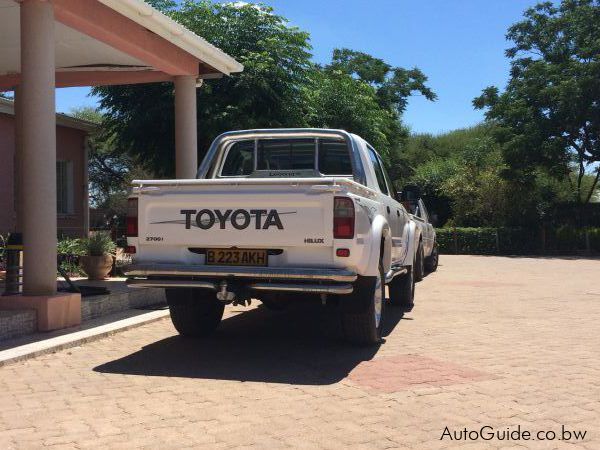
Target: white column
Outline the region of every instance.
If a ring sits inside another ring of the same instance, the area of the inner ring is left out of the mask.
[[[198,167],[197,146],[197,126],[196,93],[196,76],[177,76],[175,79],[175,143],[176,151],[176,179],[191,179],[195,178]]]
[[[21,86],[22,154],[21,194],[23,200],[21,221],[24,241],[24,282],[23,291],[25,295],[51,295],[56,292],[57,218],[56,191],[56,134],[55,111],[55,60],[54,15],[52,2],[41,0],[23,0],[20,9],[21,41]]]

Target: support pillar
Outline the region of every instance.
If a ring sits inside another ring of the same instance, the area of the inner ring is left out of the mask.
[[[56,294],[57,238],[56,167],[55,78],[55,27],[53,5],[51,1],[23,0],[20,5],[21,45],[21,105],[20,109],[22,128],[27,131],[22,134],[22,168],[20,189],[22,200],[22,216],[20,220],[24,241],[23,293],[29,296],[46,296]]]
[[[196,177],[198,167],[197,144],[197,121],[196,88],[196,76],[177,76],[175,79],[175,143],[176,151],[176,179],[192,179]]]

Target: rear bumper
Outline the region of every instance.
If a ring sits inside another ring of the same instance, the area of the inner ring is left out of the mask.
[[[129,277],[188,277],[211,278],[246,278],[266,280],[277,279],[322,281],[345,282],[354,282],[357,278],[357,273],[343,269],[319,268],[258,267],[240,266],[216,266],[146,263],[127,265],[123,271]]]
[[[217,291],[220,280],[234,280],[243,284],[251,290],[258,291],[299,292],[321,294],[336,294],[340,295],[352,293],[353,289],[352,283],[357,279],[357,273],[343,269],[251,267],[241,266],[205,266],[149,263],[147,264],[133,264],[124,268],[124,273],[130,278],[126,281],[130,287],[144,288],[149,287],[174,288],[190,288],[207,289]]]

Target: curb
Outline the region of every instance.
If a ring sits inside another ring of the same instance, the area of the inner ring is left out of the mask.
[[[169,310],[163,310],[153,311],[99,326],[66,334],[0,351],[0,367],[33,358],[42,355],[52,353],[77,346],[104,338],[114,334],[134,328],[157,321],[169,316]]]

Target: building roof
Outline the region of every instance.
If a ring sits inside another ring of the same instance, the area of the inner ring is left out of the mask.
[[[92,80],[92,72],[115,73],[144,72],[149,80],[152,74],[179,75],[184,64],[194,63],[199,78],[212,78],[243,71],[243,65],[227,54],[142,0],[54,0],[55,16],[55,60],[57,76],[57,86],[84,85],[80,83],[69,83],[76,76],[85,77],[86,71]],[[18,77],[21,67],[21,51],[20,8],[18,0],[0,0],[0,78]],[[176,66],[154,64],[162,58],[182,65]],[[86,85],[112,84],[103,82],[102,78]],[[113,84],[129,84],[125,82]]]
[[[84,131],[88,133],[94,131],[98,125],[92,122],[74,117],[63,113],[56,113],[56,123],[57,125]],[[5,114],[14,116],[15,112],[14,101],[9,99],[0,97],[0,114]]]
[[[209,64],[223,73],[228,75],[232,73],[243,71],[243,65],[215,46],[148,4],[142,0],[99,0],[100,2],[164,38],[170,42]]]

